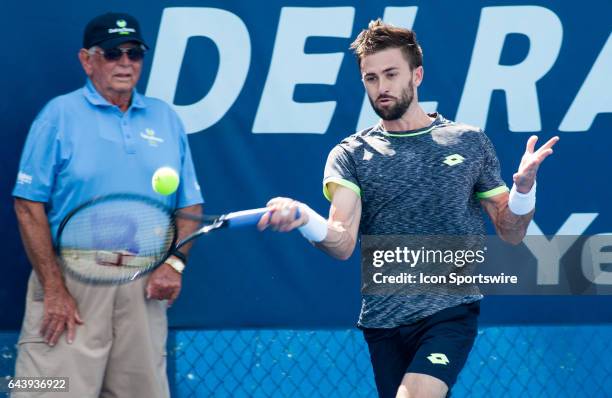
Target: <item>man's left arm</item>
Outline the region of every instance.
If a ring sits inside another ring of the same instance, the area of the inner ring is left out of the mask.
[[[151,275],[147,283],[146,292],[148,299],[167,300],[170,307],[180,293],[182,282],[182,274],[167,262],[155,270]],[[195,221],[202,215],[202,206],[200,204],[190,206],[180,209],[182,213],[195,217],[180,217],[176,218],[178,237],[178,242],[196,230],[199,226],[199,222]],[[183,257],[187,257],[192,244],[191,242],[180,248]],[[171,261],[184,261],[176,256],[170,256]]]
[[[514,185],[510,193],[506,192],[481,200],[481,204],[490,217],[499,236],[504,240],[513,244],[519,244],[525,236],[527,228],[533,217],[535,210],[535,195],[537,170],[544,159],[553,153],[552,147],[559,141],[559,137],[552,138],[536,151],[535,147],[538,137],[532,135],[526,145],[526,150],[521,160],[518,170],[513,176]]]

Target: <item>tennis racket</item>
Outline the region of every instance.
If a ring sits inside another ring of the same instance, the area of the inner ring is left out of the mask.
[[[218,216],[198,217],[178,211],[174,211],[163,204],[148,197],[134,194],[112,194],[87,201],[70,212],[61,223],[57,231],[56,250],[63,268],[72,276],[84,282],[95,284],[120,284],[134,280],[152,271],[162,264],[174,252],[198,237],[222,228],[230,228],[255,225],[268,209],[262,208],[229,213]],[[184,218],[193,222],[195,231],[178,242],[177,219]]]

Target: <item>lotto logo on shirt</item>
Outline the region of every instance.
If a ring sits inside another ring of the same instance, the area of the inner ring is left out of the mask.
[[[454,166],[461,163],[465,160],[465,158],[458,154],[455,154],[447,156],[443,162],[444,163],[449,166]]]

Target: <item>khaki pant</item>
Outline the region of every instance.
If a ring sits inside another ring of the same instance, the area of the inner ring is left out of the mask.
[[[67,288],[76,300],[81,317],[85,324],[76,327],[76,337],[72,344],[67,344],[65,332],[54,347],[47,346],[39,332],[43,316],[43,290],[33,271],[29,279],[25,315],[19,340],[15,376],[19,377],[32,376],[69,377],[69,393],[14,393],[11,397],[61,397],[90,398],[101,397],[161,398],[170,397],[166,370],[166,344],[167,332],[166,301],[147,300],[145,296],[146,277],[120,286],[95,286],[82,283],[66,276]]]

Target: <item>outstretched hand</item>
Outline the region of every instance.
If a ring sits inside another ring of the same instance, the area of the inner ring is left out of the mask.
[[[521,193],[528,193],[534,185],[538,168],[545,158],[553,153],[552,147],[559,141],[559,137],[556,136],[547,141],[543,146],[536,150],[535,147],[538,137],[534,135],[528,139],[525,152],[522,157],[518,170],[513,176],[513,180],[516,186],[517,191]]]

